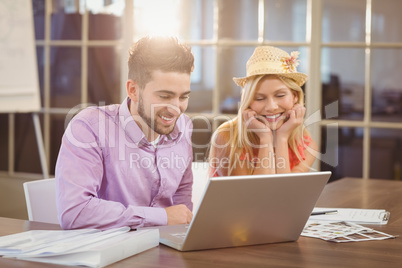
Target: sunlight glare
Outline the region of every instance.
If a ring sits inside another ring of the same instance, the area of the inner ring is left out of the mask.
[[[134,3],[134,32],[136,37],[141,37],[147,35],[178,35],[180,30],[180,23],[178,14],[180,9],[181,0],[135,0]]]

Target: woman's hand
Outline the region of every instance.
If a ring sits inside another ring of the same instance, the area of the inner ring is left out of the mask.
[[[303,124],[305,112],[306,112],[306,108],[303,105],[299,104],[295,104],[291,110],[287,111],[287,120],[277,129],[276,134],[281,137],[288,139],[294,129]]]
[[[258,136],[260,140],[260,144],[266,144],[268,141],[272,141],[272,132],[268,125],[267,121],[263,116],[259,116],[254,110],[250,109],[246,109],[243,113],[243,119],[245,123],[245,125],[248,130],[249,131],[253,132]]]

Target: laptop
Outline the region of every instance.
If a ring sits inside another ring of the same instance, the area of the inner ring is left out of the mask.
[[[192,223],[184,225],[172,225],[147,228],[158,228],[160,233],[160,243],[181,251],[189,251],[274,243],[296,241],[299,237],[324,187],[330,178],[331,171],[319,172],[241,176],[214,177],[209,180],[202,196],[199,207],[194,214]]]

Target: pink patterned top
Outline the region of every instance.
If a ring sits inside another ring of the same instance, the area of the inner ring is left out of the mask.
[[[305,151],[307,147],[311,142],[312,140],[310,136],[304,136],[303,138],[304,142],[303,140],[298,146],[297,149],[299,152],[299,153],[303,160],[305,160]],[[297,156],[295,152],[289,147],[288,150],[289,154],[289,158],[290,168],[291,170],[297,165],[301,162],[300,161]],[[241,156],[240,155],[240,160],[243,160],[250,159],[244,150]],[[257,155],[258,153],[258,149],[253,149],[254,155]],[[250,160],[253,161],[255,160]]]

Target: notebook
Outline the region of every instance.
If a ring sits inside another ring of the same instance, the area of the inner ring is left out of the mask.
[[[215,177],[210,179],[202,196],[199,207],[193,216],[192,223],[185,225],[179,225],[159,226],[160,237],[159,242],[180,251],[189,251],[273,243],[296,241],[299,237],[324,187],[329,179],[331,172],[310,172],[304,173],[262,175]]]

